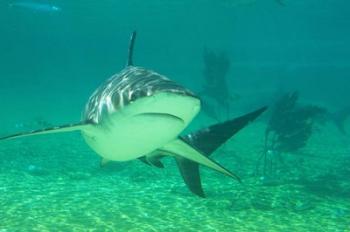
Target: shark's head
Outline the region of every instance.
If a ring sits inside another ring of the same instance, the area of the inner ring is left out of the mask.
[[[172,140],[176,139],[198,113],[200,109],[200,100],[190,91],[173,81],[153,71],[144,68],[132,66],[128,66],[119,73],[108,80],[95,91],[87,103],[84,115],[84,121],[91,123],[95,125],[90,131],[84,131],[83,134],[86,141],[96,152],[106,159],[118,161],[124,161],[137,158],[147,154],[163,146]]]
[[[200,108],[200,100],[194,93],[175,82],[162,75],[150,70],[141,67],[129,66],[119,73],[113,76],[97,89],[91,97],[86,106],[84,114],[84,120],[96,123],[101,122],[105,115],[109,115],[115,112],[122,110],[127,106],[141,102],[142,107],[147,107],[147,110],[143,109],[143,113],[148,111],[148,113],[159,113],[168,114],[179,118],[187,123],[191,117],[186,112],[197,113]],[[164,98],[164,106],[158,105],[163,103]],[[194,109],[186,108],[187,106]]]

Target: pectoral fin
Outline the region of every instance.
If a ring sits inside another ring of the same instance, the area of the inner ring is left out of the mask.
[[[161,158],[163,158],[163,156],[161,155],[155,155],[153,156],[146,156],[147,161],[152,165],[158,168],[164,168],[164,166],[162,162],[161,163]]]
[[[1,137],[0,136],[0,141],[2,140],[6,140],[19,138],[24,137],[36,135],[46,134],[57,133],[74,131],[79,130],[83,130],[92,125],[90,123],[82,122],[81,123],[71,124],[53,127],[36,130],[25,132],[23,132],[7,136]]]
[[[200,152],[190,145],[183,140],[179,139],[177,139],[164,146],[161,150],[163,150],[168,153],[185,158],[192,161],[203,165],[235,179],[239,181],[240,181],[240,178],[236,175],[225,168]]]
[[[159,168],[164,168],[164,166],[162,162],[161,163],[161,159],[165,156],[158,154],[152,154],[144,156],[143,156],[138,159],[140,160],[144,163],[148,165],[153,166]]]

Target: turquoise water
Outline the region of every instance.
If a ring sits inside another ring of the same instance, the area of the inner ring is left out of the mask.
[[[350,36],[349,2],[342,0],[281,0],[201,0],[189,1],[181,0],[79,1],[4,1],[0,2],[0,105],[1,109],[0,136],[36,129],[80,121],[83,108],[90,95],[103,81],[121,70],[126,65],[129,36],[134,29],[138,32],[134,57],[135,64],[152,69],[180,83],[200,95],[205,87],[203,52],[205,48],[218,53],[224,52],[230,61],[227,84],[220,87],[239,97],[229,99],[230,111],[228,116],[220,103],[211,105],[220,114],[219,121],[239,116],[265,105],[274,105],[279,92],[299,91],[301,104],[313,104],[326,108],[331,114],[349,106]],[[211,157],[242,178],[242,184],[206,168],[201,168],[202,183],[207,196],[203,199],[192,194],[186,187],[172,158],[164,158],[165,169],[150,167],[137,160],[110,164],[101,169],[99,156],[87,146],[78,132],[38,136],[0,142],[0,231],[210,231],[350,231],[350,149],[349,142],[350,126],[349,117],[344,122],[346,134],[340,132],[333,121],[328,119],[316,128],[306,146],[296,152],[284,154],[284,164],[271,176],[256,171],[256,165],[264,147],[264,135],[269,116],[269,112],[245,128],[218,150]],[[203,110],[184,133],[199,129],[218,121]],[[51,4],[60,7],[61,11],[48,11],[11,4],[25,2],[30,4]]]

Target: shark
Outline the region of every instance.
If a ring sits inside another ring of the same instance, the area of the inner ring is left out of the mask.
[[[209,116],[218,121],[220,121],[220,108],[226,111],[225,117],[229,117],[231,107],[230,103],[238,99],[238,95],[231,93],[228,83],[228,79],[227,75],[229,72],[231,64],[230,60],[228,56],[225,52],[218,53],[211,51],[205,47],[203,55],[204,67],[203,73],[204,81],[202,95],[201,93],[203,104],[203,111]]]
[[[201,107],[201,99],[191,91],[165,76],[153,71],[133,64],[133,54],[136,32],[135,30],[131,36],[128,51],[128,57],[126,67],[108,79],[96,89],[89,99],[84,110],[82,119],[79,123],[68,124],[19,133],[1,137],[0,141],[20,138],[29,136],[76,131],[80,131],[87,144],[101,157],[101,166],[105,165],[112,161],[128,161],[138,159],[150,166],[163,168],[162,158],[169,156],[174,157],[184,181],[191,192],[200,197],[205,197],[200,178],[199,165],[212,169],[241,182],[239,177],[217,162],[210,158],[211,154],[237,132],[255,119],[266,110],[266,106],[255,111],[234,119],[212,125],[182,136],[181,134],[199,112]]]
[[[19,2],[14,2],[7,5],[11,8],[20,8],[32,10],[39,12],[58,12],[62,11],[62,8],[58,6],[51,4],[40,3],[32,1],[17,1]]]

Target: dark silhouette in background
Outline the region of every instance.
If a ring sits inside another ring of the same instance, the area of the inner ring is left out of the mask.
[[[348,107],[346,107],[332,114],[330,114],[330,118],[335,124],[339,130],[342,134],[347,135],[346,126],[346,122],[350,117],[350,106]]]
[[[229,87],[228,74],[231,66],[231,62],[226,52],[217,53],[209,50],[205,47],[203,54],[204,67],[203,74],[204,83],[203,84],[203,90],[200,95],[203,101],[203,109],[206,114],[211,117],[218,121],[222,118],[222,111],[226,112],[225,117],[228,118],[230,114],[230,109],[231,105],[230,103],[238,98],[238,96],[231,93],[231,89]]]
[[[327,111],[323,108],[313,105],[302,105],[298,104],[299,95],[297,91],[291,93],[285,94],[277,100],[272,109],[270,118],[265,131],[265,140],[263,153],[259,158],[257,164],[257,173],[261,173],[265,176],[273,176],[276,172],[277,167],[284,164],[282,154],[287,153],[294,153],[305,147],[312,134],[317,123],[321,123],[325,122]]]

